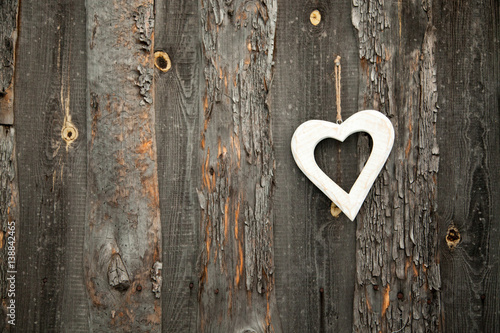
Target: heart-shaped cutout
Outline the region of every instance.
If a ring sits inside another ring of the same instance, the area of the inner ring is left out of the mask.
[[[291,147],[293,156],[298,166],[307,177],[326,195],[338,206],[352,222],[355,218],[374,182],[388,158],[394,142],[394,129],[389,119],[380,112],[373,110],[366,110],[355,113],[340,125],[328,121],[312,120],[305,122],[297,128],[292,138]],[[331,138],[343,142],[347,137],[356,132],[367,132],[373,139],[373,148],[368,160],[348,194],[322,171],[317,164],[314,157],[314,150],[317,144],[324,139]]]

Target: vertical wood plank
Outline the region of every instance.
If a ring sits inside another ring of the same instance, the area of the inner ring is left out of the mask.
[[[7,322],[16,323],[12,319],[15,314],[15,302],[15,287],[14,281],[16,274],[10,272],[16,272],[16,257],[19,235],[16,231],[18,221],[18,187],[15,145],[15,130],[13,126],[14,116],[14,82],[15,52],[18,32],[17,28],[18,0],[4,1],[0,7],[0,40],[3,44],[0,48],[0,125],[0,173],[0,293],[1,297],[0,316],[0,331],[9,333],[11,325]]]
[[[500,6],[498,1],[477,1],[457,2],[435,1],[437,29],[437,81],[439,92],[439,114],[438,129],[441,154],[440,175],[438,179],[439,201],[439,239],[441,259],[443,310],[444,308],[443,332],[496,332],[500,330],[500,287],[499,282],[500,230],[500,188],[500,174],[497,169],[500,162],[500,124],[499,107],[500,77],[500,16]]]
[[[11,332],[16,322],[16,301],[17,255],[19,243],[19,195],[17,171],[17,164],[15,144],[15,129],[11,126],[0,126],[0,295],[2,295],[0,311],[0,331],[5,332]]]
[[[351,20],[358,35],[360,66],[360,85],[359,108],[375,108],[390,117],[395,128],[396,138],[392,153],[360,212],[357,219],[356,284],[354,299],[354,332],[426,331],[438,331],[440,311],[440,279],[439,264],[436,253],[436,227],[437,189],[436,182],[439,160],[436,129],[437,99],[435,51],[436,39],[431,1],[394,2],[362,0],[352,2]],[[358,143],[362,161],[371,151],[367,140]]]
[[[163,272],[164,289],[162,300],[162,332],[198,332],[198,274],[200,207],[196,190],[200,188],[201,183],[199,149],[201,94],[200,88],[202,63],[199,9],[199,1],[181,1],[161,0],[155,2],[156,15],[155,50],[166,52],[171,60],[171,68],[167,73],[155,68],[155,94],[156,128],[158,147],[158,164],[160,204],[162,225],[164,267]]]
[[[153,54],[154,10],[152,1],[122,1],[106,2],[89,0],[87,4],[87,27],[89,103],[87,117],[89,132],[88,140],[89,148],[87,223],[85,243],[85,278],[90,306],[90,326],[93,331],[118,332],[161,332],[161,235],[157,177],[153,77]]]
[[[273,78],[274,41],[276,28],[277,4],[275,0],[263,1],[203,1],[201,7],[201,22],[203,54],[203,103],[201,112],[202,122],[198,152],[201,156],[199,168],[202,180],[198,194],[202,210],[200,228],[201,253],[199,261],[199,331],[204,332],[281,332],[281,324],[276,305],[274,275],[273,232],[273,208],[272,203],[275,160],[272,143],[271,116],[267,103],[268,91]]]
[[[0,39],[1,43],[0,52],[0,124],[5,125],[12,125],[14,120],[14,116],[13,103],[14,99],[13,89],[14,85],[13,81],[14,75],[15,54],[18,31],[17,23],[18,17],[18,0],[4,0],[0,6]]]
[[[354,292],[355,224],[342,214],[337,219],[331,215],[331,201],[304,176],[293,160],[290,148],[290,141],[295,130],[304,120],[317,119],[336,122],[336,99],[340,98],[344,120],[357,111],[359,62],[355,36],[350,19],[351,3],[340,1],[280,1],[279,6],[276,43],[275,74],[271,90],[271,109],[276,160],[276,188],[274,204],[275,218],[275,250],[277,299],[284,332],[339,332],[348,330],[353,323],[352,300]],[[356,143],[356,136],[351,136],[342,145],[333,140],[325,140],[318,144],[315,155],[318,166],[348,192],[358,175]],[[336,56],[341,56],[341,95],[336,95],[334,70]],[[322,20],[315,27],[310,20],[310,13],[318,9]]]
[[[20,206],[18,256],[18,269],[16,287],[16,331],[46,332],[59,331],[88,332],[86,296],[82,278],[83,274],[82,255],[85,214],[87,150],[86,141],[86,86],[85,1],[22,1],[20,9],[20,21],[19,50],[16,55],[15,104]],[[62,133],[71,128],[72,137],[64,139]]]

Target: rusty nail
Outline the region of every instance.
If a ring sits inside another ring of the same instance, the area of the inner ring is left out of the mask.
[[[319,11],[320,10],[315,10],[311,12],[310,17],[310,22],[315,26],[316,26],[320,23],[321,19],[321,15]]]
[[[171,61],[167,53],[163,51],[158,51],[154,53],[154,63],[157,68],[162,71],[165,72],[169,71],[171,67]]]
[[[194,285],[194,284],[192,281],[189,285],[189,288],[192,289],[193,289]]]
[[[324,293],[324,288],[320,288],[319,292],[320,290],[320,293]]]
[[[405,297],[404,296],[402,292],[398,292],[397,297],[400,301],[401,300]]]
[[[430,298],[427,299],[427,304],[429,304],[429,306],[432,302]]]
[[[219,293],[219,289],[215,289],[214,293],[217,294]]]
[[[373,285],[373,289],[376,291],[380,290],[379,289],[379,286],[377,285]]]
[[[142,291],[142,285],[138,284],[136,288],[136,289],[138,292]]]

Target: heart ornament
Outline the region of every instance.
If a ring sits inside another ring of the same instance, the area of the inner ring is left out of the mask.
[[[340,208],[349,219],[353,221],[360,209],[368,193],[390,154],[394,141],[394,129],[389,119],[380,112],[373,110],[365,110],[356,113],[339,125],[328,121],[314,120],[306,121],[297,128],[292,138],[291,145],[292,153],[296,163],[303,173],[326,195]],[[327,138],[332,138],[342,142],[349,136],[357,132],[367,132],[373,139],[373,148],[368,160],[348,194],[323,172],[316,163],[314,156],[314,149],[319,142]]]

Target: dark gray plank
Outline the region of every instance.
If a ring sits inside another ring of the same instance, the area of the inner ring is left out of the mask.
[[[19,50],[16,55],[15,99],[20,205],[18,257],[18,268],[16,288],[16,332],[56,332],[60,331],[83,332],[88,331],[86,296],[83,283],[82,255],[85,214],[87,150],[86,137],[86,84],[85,1],[23,1],[20,10],[20,23]],[[62,136],[63,130],[72,127],[72,136],[68,143]]]
[[[290,148],[290,141],[294,131],[303,122],[312,118],[336,122],[336,99],[340,99],[344,120],[357,111],[359,61],[356,41],[350,18],[351,7],[349,2],[311,1],[305,3],[294,1],[280,1],[276,40],[275,75],[271,88],[271,109],[276,156],[275,225],[276,294],[284,332],[340,332],[349,330],[353,321],[352,302],[354,291],[355,265],[355,224],[342,214],[337,219],[331,215],[331,201],[304,176],[294,162]],[[354,182],[358,173],[358,161],[356,147],[357,137],[352,135],[343,145],[331,140],[322,141],[316,149],[316,159],[320,167],[347,191]],[[337,96],[335,85],[335,58],[341,56],[341,94]],[[321,22],[315,27],[310,20],[310,13],[316,9],[321,13]]]
[[[7,125],[12,125],[14,120],[13,101],[14,96],[13,91],[13,86],[15,54],[17,37],[18,32],[17,28],[18,10],[18,0],[3,0],[0,4],[0,89],[0,124]]]
[[[200,84],[202,65],[200,25],[198,1],[169,1],[163,0],[155,2],[156,17],[155,22],[155,50],[166,52],[171,60],[172,67],[167,73],[155,68],[155,102],[156,128],[158,147],[158,166],[164,266],[163,273],[164,290],[162,300],[162,332],[198,332],[198,272],[200,207],[196,190],[201,184],[199,151],[201,95]]]
[[[438,178],[439,200],[439,240],[441,257],[442,295],[444,306],[443,332],[500,332],[500,298],[499,273],[500,237],[498,232],[500,225],[500,188],[500,175],[498,168],[500,161],[500,116],[499,112],[500,80],[500,52],[499,45],[500,29],[499,16],[500,10],[498,1],[475,1],[457,2],[437,1],[433,6],[439,10],[435,18],[437,27],[437,52],[439,104],[438,136],[441,153],[440,174]]]
[[[89,152],[87,215],[88,219],[85,242],[85,280],[89,297],[90,313],[89,323],[93,332],[161,332],[161,232],[156,158],[155,117],[153,103],[153,45],[154,12],[153,1],[104,1],[90,0],[86,2],[87,8],[88,82],[90,102],[88,106],[87,121],[90,134],[88,138]]]

